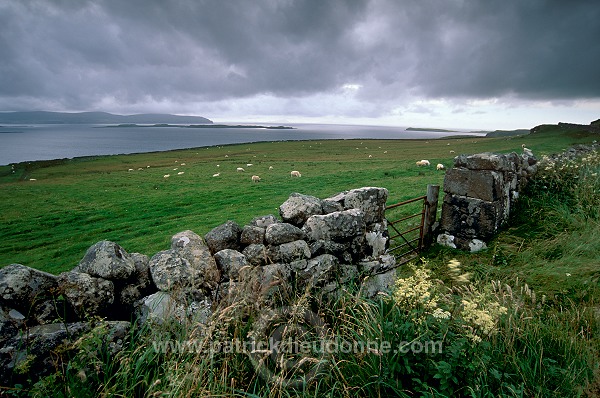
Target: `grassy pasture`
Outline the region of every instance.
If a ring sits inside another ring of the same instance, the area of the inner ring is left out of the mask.
[[[0,267],[15,262],[54,273],[69,270],[78,263],[89,246],[102,239],[118,242],[128,251],[151,255],[169,247],[170,236],[178,232],[190,229],[201,235],[227,220],[234,220],[242,226],[257,215],[278,214],[278,207],[293,191],[324,198],[341,191],[364,186],[378,186],[388,188],[390,204],[424,194],[427,184],[443,184],[443,172],[435,171],[435,164],[442,163],[449,167],[455,155],[488,151],[501,152],[520,151],[522,142],[539,154],[557,152],[576,142],[591,142],[589,134],[568,134],[546,132],[542,134],[508,138],[453,138],[434,140],[336,140],[269,142],[188,149],[164,152],[17,163],[13,174],[10,165],[0,167]],[[416,167],[415,160],[430,159],[432,167]],[[290,178],[290,170],[300,170],[302,178]],[[261,183],[251,183],[253,173],[261,177]],[[244,167],[247,172],[236,172],[237,167]]]

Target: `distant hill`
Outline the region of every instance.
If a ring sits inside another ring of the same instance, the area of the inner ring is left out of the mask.
[[[486,133],[486,137],[505,137],[521,135],[526,135],[530,133],[530,130],[524,129],[518,129],[516,130],[497,130],[490,132]]]
[[[198,116],[185,116],[166,114],[149,114],[119,115],[103,112],[87,112],[73,113],[38,111],[28,111],[26,112],[0,112],[0,123],[5,124],[129,124],[135,123],[144,124],[212,124],[213,122],[206,118]]]
[[[576,124],[559,122],[558,125],[554,125],[546,124],[537,126],[531,129],[530,132],[532,134],[541,134],[545,132],[550,132],[554,131],[559,130],[567,132],[576,132],[580,131],[594,133],[600,133],[600,125],[597,120],[588,125]]]

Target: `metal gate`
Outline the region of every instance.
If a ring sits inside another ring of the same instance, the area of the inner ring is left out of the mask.
[[[387,206],[386,209],[386,218],[388,227],[390,246],[387,253],[393,253],[397,260],[397,264],[403,264],[417,257],[423,250],[431,244],[432,240],[432,227],[436,219],[439,190],[439,185],[427,185],[427,194],[422,196]],[[390,221],[392,217],[397,219]]]

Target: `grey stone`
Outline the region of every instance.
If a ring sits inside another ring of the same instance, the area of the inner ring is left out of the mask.
[[[44,272],[19,264],[10,264],[0,270],[0,302],[2,302],[8,307],[16,308],[25,313],[29,312],[35,300],[45,298],[51,296],[51,291],[57,287],[57,276]]]
[[[225,249],[220,251],[215,254],[215,258],[217,265],[221,271],[222,276],[225,281],[234,280],[232,281],[237,281],[239,277],[239,272],[241,268],[249,266],[249,263],[246,257],[241,253],[237,251],[230,249]]]
[[[511,156],[486,152],[472,155],[460,155],[454,158],[454,166],[465,168],[472,170],[485,170],[508,171],[515,171],[515,164]]]
[[[254,266],[258,266],[266,264],[270,261],[265,245],[261,244],[252,244],[243,249],[242,253],[247,259],[250,264]]]
[[[377,274],[384,273],[392,269],[396,268],[396,260],[394,256],[390,254],[385,254],[380,256],[376,259],[371,261],[364,261],[359,263],[359,267],[364,275],[372,275]]]
[[[9,316],[7,312],[0,308],[0,346],[2,346],[4,342],[8,340],[17,334],[17,330],[23,323]]]
[[[325,240],[341,241],[346,240],[350,240],[359,235],[364,233],[366,226],[364,220],[362,211],[355,209],[351,209],[340,212],[336,212],[325,215],[315,215],[310,217],[306,222],[303,228],[307,236],[310,241]]]
[[[347,209],[358,209],[362,212],[365,224],[380,223],[385,219],[385,209],[388,196],[388,190],[384,188],[374,187],[362,187],[364,188],[352,189],[346,193],[344,201],[344,207]]]
[[[241,227],[234,221],[229,220],[229,221],[214,228],[205,235],[206,242],[212,254],[224,249],[228,249],[239,250],[240,239],[241,231]]]
[[[211,314],[211,302],[206,298],[189,302],[185,302],[178,300],[176,295],[161,291],[141,299],[136,305],[136,315],[141,324],[149,323],[152,324],[162,324],[171,320],[181,323],[187,323],[198,322],[204,324],[206,323]]]
[[[280,215],[283,221],[301,227],[310,216],[323,214],[321,200],[313,196],[305,195],[297,193],[292,193],[289,197],[279,208]]]
[[[86,273],[92,276],[110,280],[123,280],[128,278],[134,273],[135,269],[134,261],[126,251],[119,245],[110,241],[99,241],[88,249],[85,255],[79,264],[77,271]]]
[[[311,254],[310,248],[307,243],[303,240],[299,240],[287,243],[276,246],[270,246],[267,253],[272,262],[278,262],[289,263],[293,261],[300,260],[306,258],[310,258]]]
[[[243,229],[241,233],[240,240],[241,245],[260,244],[264,243],[265,233],[265,227],[259,227],[251,225],[246,225]]]
[[[325,284],[333,279],[340,261],[334,256],[329,254],[325,254],[311,259],[307,261],[307,265],[304,269],[298,270],[297,275],[299,279],[313,286]]]
[[[479,199],[491,202],[499,200],[503,197],[504,189],[504,182],[503,175],[499,172],[488,170],[471,170],[463,168],[454,168],[446,171],[444,182],[444,191],[447,193]]]
[[[59,290],[64,296],[76,312],[78,316],[82,317],[102,314],[114,301],[114,286],[113,282],[105,279],[94,277],[86,273],[71,271],[60,274],[58,277]]]
[[[58,355],[54,352],[60,347],[68,347],[86,332],[90,330],[90,326],[88,322],[66,323],[56,323],[31,327],[27,333],[19,334],[5,342],[4,346],[0,351],[0,384],[5,385],[12,383],[24,383],[27,379],[36,380],[53,372],[65,365],[61,362],[65,355]],[[25,365],[27,370],[26,374],[16,371]]]
[[[298,240],[301,240],[305,238],[305,234],[303,230],[291,224],[287,223],[275,223],[270,225],[266,228],[265,235],[265,241],[270,245],[278,245]]]
[[[445,233],[456,236],[460,235],[465,238],[490,239],[497,233],[501,225],[506,221],[503,217],[505,213],[504,209],[505,203],[501,201],[489,202],[477,199],[454,195],[445,195],[442,210],[442,216],[440,222],[440,227]]]
[[[392,269],[384,273],[369,276],[362,282],[361,291],[362,295],[368,298],[374,298],[380,294],[387,295],[391,293],[396,281],[396,277],[397,273],[396,269]]]
[[[267,216],[262,216],[253,218],[250,222],[249,225],[258,227],[265,228],[274,223],[282,222],[273,215],[265,215]]]
[[[371,230],[365,233],[366,244],[371,248],[371,257],[377,257],[385,253],[389,245],[389,234],[387,230],[387,220],[384,219],[383,222],[374,224],[372,225]]]
[[[189,287],[199,287],[203,282],[203,280],[196,270],[191,266],[190,261],[180,256],[178,252],[173,249],[159,252],[150,259],[149,267],[152,278],[157,288],[162,291],[168,291],[174,289]]]
[[[171,247],[174,252],[184,259],[188,261],[193,270],[192,275],[195,280],[195,284],[200,284],[208,289],[215,289],[221,278],[220,272],[212,255],[209,247],[202,237],[196,234],[192,231],[187,230],[179,233],[173,236],[171,242]],[[234,232],[236,224],[224,224],[232,228],[228,229],[236,235],[235,241],[237,241],[238,232]]]

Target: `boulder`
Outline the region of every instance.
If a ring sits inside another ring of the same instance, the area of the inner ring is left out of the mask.
[[[15,319],[9,315],[9,313],[4,311],[4,309],[0,308],[0,346],[4,345],[4,342],[8,340],[17,334],[18,328],[22,326],[22,320]]]
[[[10,264],[0,270],[0,300],[6,307],[15,308],[25,313],[29,312],[35,300],[47,298],[51,296],[52,292],[57,286],[57,276],[44,272],[19,264]]]
[[[397,273],[396,269],[392,269],[384,273],[369,276],[362,282],[361,291],[362,295],[368,298],[374,298],[380,294],[387,295],[391,293],[396,281],[397,277]]]
[[[149,267],[149,257],[139,253],[132,253],[131,257],[134,261],[135,267],[135,271],[127,282],[119,291],[118,295],[120,304],[128,307],[133,305],[137,301],[143,297],[151,293],[151,290],[156,290],[151,277]]]
[[[110,241],[100,241],[90,247],[76,269],[76,271],[86,273],[94,277],[111,280],[124,280],[130,277],[134,273],[135,269],[134,261],[128,253],[119,245]]]
[[[68,323],[56,323],[31,327],[27,333],[19,334],[6,342],[0,352],[0,384],[5,386],[24,382],[28,379],[35,380],[47,375],[58,371],[63,365],[60,360],[66,357],[64,351],[60,354],[54,351],[62,347],[67,347],[84,333],[90,330],[90,324],[86,322]]]
[[[174,320],[180,323],[191,322],[198,322],[204,324],[206,323],[211,314],[211,302],[206,298],[187,302],[182,300],[176,295],[167,292],[159,291],[140,300],[136,305],[136,309],[135,313],[140,323],[144,324],[148,322],[158,324],[162,324],[171,320]]]
[[[362,188],[354,189],[347,192],[344,199],[344,209],[357,209],[362,211],[365,224],[378,223],[382,222],[385,218],[385,209],[388,196],[388,190],[384,188],[372,187],[364,187]]]
[[[291,224],[287,223],[275,223],[270,225],[266,228],[265,235],[265,241],[270,245],[278,245],[298,240],[301,240],[305,238],[305,234],[303,230]]]
[[[482,153],[470,155],[460,155],[454,158],[454,167],[464,168],[472,170],[481,170],[510,171],[515,171],[515,165],[514,158],[510,155],[497,154],[486,152],[487,153]]]
[[[243,245],[257,244],[261,244],[264,242],[265,234],[265,228],[251,225],[246,225],[242,230],[240,238],[240,243]]]
[[[278,263],[276,262],[288,263],[306,258],[310,258],[311,254],[310,248],[307,243],[303,240],[297,240],[292,242],[286,243],[276,246],[270,246],[267,251],[268,255],[272,262]]]
[[[314,215],[319,215],[323,214],[321,200],[313,196],[305,195],[297,193],[292,193],[289,197],[278,209],[283,221],[301,227],[308,218]]]
[[[213,254],[224,249],[240,250],[239,244],[241,232],[240,226],[234,221],[229,220],[225,223],[214,228],[205,235],[206,242],[210,250]]]
[[[190,261],[180,256],[177,251],[172,249],[159,252],[150,259],[149,268],[152,279],[157,288],[162,291],[168,291],[173,289],[177,289],[189,287],[199,287],[203,281],[201,277],[191,265]]]
[[[345,241],[351,240],[355,237],[363,233],[366,227],[362,211],[357,209],[351,209],[340,212],[336,212],[325,215],[314,215],[309,218],[303,227],[307,237],[312,242],[322,240]]]
[[[208,289],[215,289],[221,278],[220,272],[216,264],[215,260],[212,256],[209,247],[202,237],[189,230],[177,234],[172,237],[171,244],[171,249],[181,257],[189,262],[190,266],[194,271],[194,275],[201,284]],[[231,231],[235,230],[236,223],[224,225],[231,225]],[[237,243],[237,232],[235,240]]]
[[[72,271],[61,273],[58,277],[58,288],[75,311],[79,317],[83,318],[87,316],[102,314],[114,303],[114,286],[113,282],[105,279],[94,277],[86,273]]]
[[[230,249],[225,249],[220,251],[215,254],[215,258],[217,265],[221,272],[224,281],[237,281],[239,277],[239,270],[244,267],[249,266],[249,263],[246,257],[241,253],[237,251]]]
[[[335,256],[328,254],[324,254],[308,260],[305,268],[296,270],[298,279],[303,282],[313,286],[321,286],[332,280],[336,273],[339,262]]]
[[[269,256],[267,252],[266,246],[262,244],[251,244],[245,248],[242,253],[247,259],[247,260],[251,265],[256,266],[264,265],[270,262]]]

